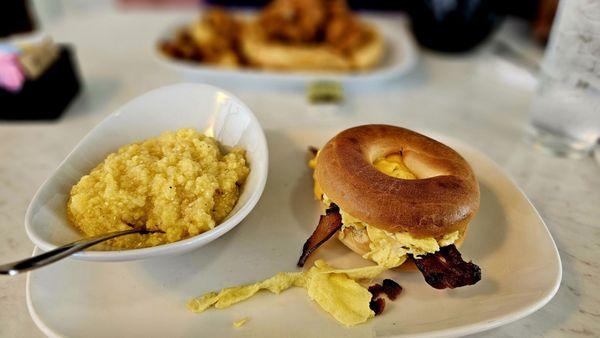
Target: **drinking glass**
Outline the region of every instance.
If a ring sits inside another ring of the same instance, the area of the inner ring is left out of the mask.
[[[536,147],[556,155],[571,157],[584,157],[591,153],[600,138],[600,0],[569,0],[560,2],[557,16],[542,64],[539,84],[530,112],[530,134]]]

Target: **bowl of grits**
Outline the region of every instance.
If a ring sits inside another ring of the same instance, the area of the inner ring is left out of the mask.
[[[215,87],[202,84],[178,84],[157,89],[138,97],[117,110],[89,132],[37,191],[26,213],[25,225],[29,238],[41,249],[46,251],[81,238],[136,227],[159,231],[151,234],[122,236],[74,255],[77,259],[107,261],[124,261],[187,252],[202,246],[222,236],[242,221],[256,205],[264,189],[268,168],[268,150],[263,130],[250,109],[232,94]]]

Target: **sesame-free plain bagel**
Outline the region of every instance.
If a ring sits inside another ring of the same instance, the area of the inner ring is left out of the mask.
[[[470,166],[458,153],[446,145],[408,129],[387,125],[364,125],[345,130],[334,137],[322,148],[317,157],[315,172],[315,178],[326,196],[347,213],[367,224],[391,232],[407,232],[416,237],[429,237],[440,238],[444,235],[458,230],[462,237],[468,223],[478,210],[480,197],[478,184]],[[373,166],[373,161],[391,154],[401,154],[404,164],[418,178],[413,180],[401,179],[386,175]]]

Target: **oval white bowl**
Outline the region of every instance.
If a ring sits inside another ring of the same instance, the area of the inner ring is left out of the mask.
[[[83,176],[87,174],[109,154],[124,145],[157,136],[165,131],[191,127],[214,137],[225,146],[240,146],[246,149],[251,171],[236,205],[226,220],[211,230],[196,236],[178,242],[147,248],[116,251],[99,251],[89,250],[73,255],[77,259],[99,261],[125,261],[186,252],[202,246],[220,237],[241,222],[256,205],[265,187],[268,169],[268,149],[263,130],[250,109],[238,99],[224,90],[206,84],[177,84],[153,90],[129,102],[109,116],[89,132],[38,190],[28,208],[25,219],[26,232],[37,247],[47,251],[81,238],[81,234],[68,222],[66,215],[66,204],[71,188]]]

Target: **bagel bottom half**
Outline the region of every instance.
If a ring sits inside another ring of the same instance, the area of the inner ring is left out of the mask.
[[[338,239],[347,247],[362,257],[370,251],[370,240],[366,233],[366,229],[359,229],[352,227],[346,227],[338,232]],[[395,270],[404,271],[418,271],[412,259],[407,259],[404,263],[399,266],[394,268]],[[454,244],[457,248],[461,246],[466,236],[466,226],[465,229],[461,232],[459,237]]]

